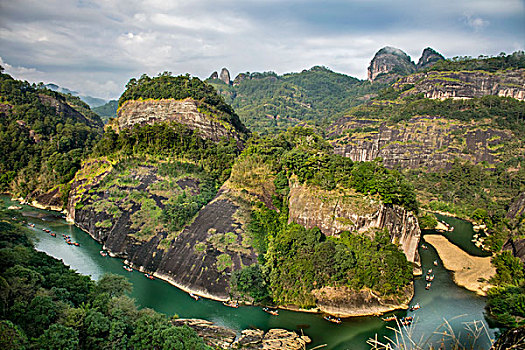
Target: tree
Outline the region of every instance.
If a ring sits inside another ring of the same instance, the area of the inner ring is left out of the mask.
[[[78,332],[72,328],[66,327],[60,324],[53,324],[37,339],[37,343],[41,349],[46,350],[77,350],[79,343]]]

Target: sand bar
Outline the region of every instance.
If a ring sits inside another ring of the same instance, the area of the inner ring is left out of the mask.
[[[454,280],[456,284],[474,292],[480,295],[486,295],[486,291],[492,286],[486,282],[479,282],[478,279],[483,277],[486,281],[497,272],[490,262],[491,257],[477,257],[468,254],[441,235],[425,235],[424,240],[433,246],[437,251],[446,269],[454,272]]]

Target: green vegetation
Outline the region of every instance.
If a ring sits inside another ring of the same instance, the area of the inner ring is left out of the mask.
[[[264,256],[264,274],[258,271],[259,267],[252,267],[251,270],[238,272],[232,276],[232,283],[239,292],[246,294],[257,300],[266,299],[266,287],[275,304],[294,304],[303,307],[311,307],[315,305],[315,299],[310,291],[327,286],[347,286],[357,291],[368,288],[383,296],[402,296],[404,288],[409,284],[412,278],[412,267],[398,247],[391,243],[388,232],[382,231],[376,233],[373,240],[364,235],[353,235],[347,232],[342,233],[340,238],[325,237],[318,228],[308,229],[296,224],[287,224],[287,215],[284,210],[281,214],[262,207],[254,212],[255,219],[250,224],[250,232],[256,241],[264,243],[258,245],[260,255]]]
[[[88,154],[102,133],[102,123],[99,117],[89,110],[88,106],[76,97],[61,94],[29,83],[16,80],[7,74],[2,74],[4,68],[0,68],[0,138],[0,191],[9,191],[16,195],[26,196],[35,190],[46,191],[60,184],[66,184],[80,167],[81,158]]]
[[[8,220],[15,214],[2,211],[0,215],[0,348],[5,349],[179,349],[209,349],[190,327],[174,327],[166,316],[149,309],[138,310],[133,299],[125,295],[131,291],[131,285],[124,277],[117,275],[105,275],[96,283],[87,276],[81,276],[58,260],[35,250],[30,241],[27,230]]]
[[[365,236],[343,233],[340,238],[326,238],[318,228],[308,229],[296,224],[288,224],[287,194],[289,182],[294,181],[326,190],[351,189],[364,194],[377,195],[387,204],[402,205],[417,212],[417,204],[413,190],[398,172],[385,169],[380,162],[353,163],[350,159],[333,154],[328,144],[310,129],[297,127],[276,136],[252,140],[240,156],[240,163],[255,162],[259,169],[266,169],[266,177],[261,173],[258,178],[273,178],[273,192],[265,195],[271,195],[273,204],[279,211],[271,209],[260,203],[253,210],[247,230],[258,253],[260,267],[251,267],[235,273],[232,277],[233,290],[246,297],[262,301],[268,294],[276,304],[293,304],[308,308],[316,304],[311,290],[328,286],[346,286],[358,291],[366,287],[383,296],[401,296],[412,276],[412,268],[399,248],[391,243],[388,232],[374,232],[371,239]],[[234,184],[255,177],[250,173],[255,167],[235,167],[230,181]]]
[[[488,291],[488,297],[487,308],[492,316],[497,322],[505,327],[516,327],[525,324],[525,270],[523,264],[519,258],[513,257],[510,252],[506,251],[495,256],[492,261],[498,273],[489,281],[497,286],[492,288]]]
[[[101,106],[93,108],[93,111],[100,116],[102,121],[106,123],[112,118],[117,118],[118,101],[114,100],[112,100]]]
[[[456,160],[451,166],[449,170],[444,169],[433,172],[428,172],[421,170],[411,170],[405,173],[421,198],[425,198],[425,202],[422,206],[429,209],[449,212],[463,218],[469,218],[485,224],[491,233],[485,240],[485,244],[494,252],[499,251],[508,237],[508,221],[505,217],[508,203],[525,190],[525,160],[521,161],[521,166],[517,171],[509,172],[507,164],[500,164],[494,169],[487,169],[482,166]]]
[[[468,56],[464,57],[455,57],[450,59],[439,61],[428,69],[428,71],[441,71],[482,70],[490,72],[494,72],[498,70],[513,68],[525,68],[525,55],[523,51],[518,51],[508,55],[503,53],[495,57],[481,56],[477,58],[473,58]]]
[[[394,101],[397,103],[389,103],[385,101],[377,101],[373,103],[356,107],[350,110],[348,114],[349,117],[376,119],[379,121],[387,121],[393,123],[397,123],[404,120],[408,120],[415,116],[426,116],[424,115],[437,116],[457,120],[465,122],[489,120],[490,125],[499,128],[509,129],[515,132],[519,135],[525,135],[525,102],[506,97],[488,96],[463,100],[455,100],[451,99],[441,100],[427,99],[417,95],[413,95]],[[380,95],[386,96],[392,93],[385,90]]]
[[[205,171],[213,178],[221,182],[225,181],[229,176],[232,163],[239,151],[234,140],[224,140],[218,143],[201,138],[198,133],[181,124],[175,123],[162,123],[123,130],[117,134],[110,128],[95,147],[94,156],[110,156],[114,158],[122,157],[129,158],[136,157],[140,158],[150,156],[167,159],[182,160],[186,162],[196,164],[198,168]]]
[[[164,72],[156,77],[152,78],[144,74],[138,80],[134,78],[129,81],[124,92],[119,99],[118,106],[121,107],[127,100],[152,99],[173,99],[180,100],[190,98],[203,103],[199,108],[212,113],[234,127],[239,133],[246,133],[247,129],[240,121],[231,106],[227,104],[221,96],[217,94],[214,88],[206,83],[195,77],[190,77],[189,75],[173,77],[170,72]]]
[[[341,74],[333,72],[325,67],[316,66],[298,73],[291,73],[280,76],[272,72],[258,73],[246,73],[239,75],[243,77],[231,87],[218,80],[209,81],[238,113],[242,120],[251,130],[264,134],[270,134],[286,130],[303,122],[307,121],[317,125],[322,125],[330,121],[351,107],[361,103],[360,98],[367,94],[373,93],[384,85],[374,84]]]

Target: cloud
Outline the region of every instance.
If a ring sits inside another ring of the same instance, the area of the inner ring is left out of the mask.
[[[489,21],[483,19],[479,17],[473,17],[469,15],[466,15],[464,19],[467,25],[476,31],[478,31],[485,27],[489,25]]]
[[[205,79],[213,71],[227,66],[234,77],[238,72],[271,70],[280,73],[307,69],[314,65],[324,65],[334,70],[365,79],[367,65],[377,50],[386,45],[398,47],[409,53],[416,62],[423,48],[430,46],[450,57],[461,55],[497,55],[500,51],[510,52],[524,48],[525,13],[523,0],[449,0],[417,2],[410,0],[329,0],[321,2],[312,0],[195,0],[186,2],[159,0],[89,0],[73,1],[51,0],[0,1],[0,56],[18,78],[36,81],[54,82],[67,88],[98,97],[118,97],[129,79],[144,74],[154,75],[163,71],[171,71],[175,74],[191,74]]]

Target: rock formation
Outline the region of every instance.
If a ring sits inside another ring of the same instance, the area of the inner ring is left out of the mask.
[[[217,71],[214,71],[210,76],[208,79],[219,79],[219,77]]]
[[[499,149],[503,143],[511,141],[514,137],[512,132],[483,127],[480,121],[479,125],[443,118],[430,116],[412,117],[403,123],[394,124],[363,118],[343,117],[335,123],[334,129],[343,136],[338,140],[332,142],[335,152],[356,161],[371,161],[379,157],[383,159],[383,163],[386,167],[419,168],[425,167],[431,169],[447,168],[457,158],[468,160],[476,164],[484,161],[492,165],[499,161]],[[343,130],[358,130],[369,127],[377,128],[372,132],[357,132],[343,135]]]
[[[234,138],[240,145],[242,136],[241,138],[240,130],[235,130],[232,124],[226,122],[215,116],[200,111],[200,102],[188,98],[184,100],[165,99],[159,100],[133,100],[127,101],[118,109],[118,119],[114,121],[111,125],[116,127],[117,131],[126,128],[130,128],[136,125],[142,125],[166,122],[176,122],[187,125],[190,129],[197,130],[203,138],[218,141],[223,138]],[[217,116],[223,112],[216,111]]]
[[[368,68],[368,80],[372,82],[376,80],[379,77],[391,73],[398,75],[406,75],[415,72],[416,68],[410,57],[406,53],[399,49],[387,46],[379,50],[375,55]]]
[[[181,326],[186,325],[195,330],[199,336],[203,338],[206,344],[214,348],[227,349],[266,350],[302,350],[311,342],[310,338],[306,336],[301,336],[294,332],[283,329],[271,329],[266,332],[259,329],[249,329],[243,330],[239,336],[232,330],[224,327],[218,326],[208,321],[197,319],[176,319],[171,322],[176,326]]]
[[[492,73],[483,71],[433,71],[425,73],[417,73],[400,79],[393,87],[401,89],[408,84],[411,88],[407,91],[403,92],[402,96],[423,93],[425,98],[438,99],[445,99],[449,98],[458,99],[463,99],[481,97],[488,95],[492,95],[504,97],[511,97],[523,101],[525,100],[525,69],[509,69]]]
[[[289,220],[302,225],[307,228],[318,227],[326,236],[337,236],[343,231],[349,231],[356,234],[372,234],[373,230],[388,228],[392,241],[398,244],[407,257],[408,261],[419,263],[417,248],[421,233],[417,219],[412,213],[399,206],[387,206],[373,199],[364,197],[360,194],[352,192],[342,193],[336,190],[332,191],[311,188],[295,183],[290,187],[289,200]]]
[[[221,80],[228,85],[230,85],[231,82],[230,75],[229,71],[226,68],[222,68],[219,78]]]
[[[425,69],[426,68],[430,67],[440,60],[444,60],[445,58],[439,53],[433,49],[429,47],[428,47],[423,50],[422,55],[419,60],[416,66],[417,70]]]

